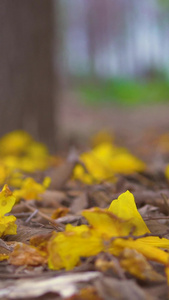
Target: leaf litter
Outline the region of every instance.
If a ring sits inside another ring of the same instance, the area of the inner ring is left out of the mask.
[[[69,153],[67,160],[58,156],[51,156],[45,146],[37,142],[28,134],[22,131],[16,131],[8,134],[0,140],[0,182],[2,189],[0,193],[0,232],[1,236],[0,245],[0,299],[62,299],[168,299],[169,274],[169,160],[167,156],[169,145],[169,134],[165,133],[155,139],[146,140],[145,149],[143,144],[139,153],[139,147],[135,147],[135,155],[127,149],[116,145],[111,135],[107,133],[95,136],[92,141],[92,146],[78,155],[76,151]],[[161,163],[155,164],[157,153]]]

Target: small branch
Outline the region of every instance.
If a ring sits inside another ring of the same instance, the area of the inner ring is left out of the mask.
[[[28,208],[28,209],[34,213],[35,212],[40,216],[48,221],[49,221],[54,228],[60,231],[64,231],[65,230],[65,226],[62,224],[57,222],[45,214],[41,212],[35,208],[30,205],[26,203],[23,204]]]
[[[9,246],[0,238],[0,247],[1,247],[11,252],[13,251],[13,248]]]
[[[153,220],[158,220],[165,219],[163,220],[168,219],[169,219],[169,216],[161,216],[159,217],[146,217],[142,218],[146,221]]]
[[[32,212],[30,216],[26,219],[25,223],[29,223],[34,216],[38,213],[38,209],[37,209],[33,212]]]
[[[136,236],[134,236],[130,234],[126,236],[119,236],[111,238],[111,241],[113,241],[117,239],[123,239],[127,240],[131,238],[131,239],[136,240],[141,238],[155,236],[155,237],[159,237],[161,239],[166,235],[169,233],[169,231],[168,231],[164,233],[159,235],[151,233],[146,233],[142,235]]]

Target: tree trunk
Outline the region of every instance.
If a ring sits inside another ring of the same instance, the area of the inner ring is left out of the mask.
[[[17,0],[13,1],[7,0],[0,0],[0,63],[1,67],[0,72],[0,136],[9,131],[17,129],[25,129],[41,141],[47,143],[48,146],[53,147],[56,138],[55,125],[55,106],[53,54],[54,44],[54,29],[53,6],[52,0]]]

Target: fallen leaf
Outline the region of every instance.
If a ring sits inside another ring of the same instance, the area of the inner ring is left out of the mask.
[[[67,181],[67,180],[71,178],[73,171],[74,168],[77,162],[75,161],[68,161],[64,163],[56,168],[52,170],[51,169],[50,175],[51,181],[50,188],[56,190],[61,190]]]
[[[120,264],[122,268],[123,268],[131,274],[138,278],[142,280],[157,281],[163,281],[166,279],[161,274],[157,273],[143,255],[134,249],[125,248],[121,253],[120,256]]]
[[[58,269],[65,268],[69,270],[80,263],[80,257],[88,257],[92,255],[96,255],[102,251],[105,252],[109,252],[117,257],[126,248],[135,249],[142,254],[148,259],[156,261],[168,266],[169,258],[169,254],[158,248],[158,247],[169,248],[169,240],[164,238],[160,238],[157,236],[151,236],[150,232],[148,228],[137,210],[133,195],[128,191],[120,195],[118,199],[112,201],[109,210],[105,209],[93,208],[82,212],[82,215],[86,218],[90,225],[82,225],[74,227],[68,223],[64,232],[54,233],[53,236],[49,242],[49,248],[48,246],[49,256],[48,263],[50,268],[58,270]]]
[[[29,177],[28,177],[22,181],[22,184],[20,189],[18,190],[14,190],[14,196],[19,200],[23,198],[23,199],[28,200],[32,200],[32,199],[36,200],[40,200],[41,198],[41,194],[46,190],[50,183],[50,178],[46,176],[42,184],[36,182],[33,178]]]
[[[21,265],[31,266],[35,266],[45,264],[47,261],[46,253],[38,250],[38,249],[32,246],[27,245],[22,243],[18,243],[15,247],[12,253],[10,254],[9,259],[9,263],[18,266],[23,266]]]

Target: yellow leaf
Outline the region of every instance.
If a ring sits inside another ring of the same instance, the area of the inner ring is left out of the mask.
[[[0,163],[0,185],[3,185],[6,179],[9,175],[9,170],[8,169],[2,161]]]
[[[46,146],[33,140],[33,139],[27,132],[20,130],[14,131],[7,134],[0,139],[0,154],[3,158],[2,163],[6,167],[8,171],[12,172],[18,170],[26,172],[33,172],[37,170],[45,170],[49,166],[50,160],[49,154]],[[11,173],[7,175],[12,175]]]
[[[138,211],[136,206],[133,194],[128,191],[126,191],[126,192],[122,194],[115,200],[113,200],[108,210],[118,217],[124,220],[128,220],[130,225],[128,228],[124,228],[123,234],[128,235],[133,228],[133,230],[132,235],[141,235],[146,233],[150,233],[150,232]]]
[[[15,216],[11,215],[12,216],[4,216],[0,218],[0,236],[5,235],[15,235],[17,230],[17,225],[15,223],[16,219]]]
[[[111,244],[109,248],[110,253],[115,254],[113,255],[119,256],[123,249],[127,248],[134,249],[141,253],[148,259],[164,264],[164,265],[168,265],[169,261],[169,254],[162,250],[157,248],[154,244],[154,246],[147,244],[146,238],[142,238],[141,242],[140,239],[135,240],[131,239],[122,239],[118,238],[109,243]],[[169,245],[169,239],[168,241],[168,247]]]
[[[65,232],[62,232],[54,234],[53,237],[49,243],[48,249],[49,253],[49,257],[48,262],[49,268],[57,270],[64,268],[66,268],[66,270],[70,270],[80,262],[80,257],[86,257],[90,256],[95,255],[104,250],[104,245],[99,237],[94,235],[85,224],[77,227],[75,227],[68,225]]]
[[[10,212],[15,203],[16,198],[15,198],[7,185],[5,185],[0,193],[0,215],[1,217],[5,215],[6,213]]]
[[[48,262],[51,269],[58,269],[65,268],[70,270],[80,262],[80,258],[98,254],[100,251],[108,252],[116,256],[121,255],[122,251],[127,248],[136,250],[149,260],[153,260],[168,266],[169,262],[169,254],[157,247],[169,248],[169,240],[164,238],[161,239],[157,236],[149,236],[141,237],[145,234],[150,232],[137,210],[133,195],[128,191],[123,194],[116,200],[112,201],[109,210],[105,209],[93,208],[92,209],[83,211],[82,215],[88,220],[89,225],[83,225],[74,227],[70,224],[66,226],[65,232],[56,233],[49,242],[49,258]],[[129,235],[132,231],[133,238]]]
[[[158,281],[164,280],[164,277],[156,272],[152,267],[145,257],[140,253],[137,250],[133,249],[125,248],[122,252],[120,256],[120,264],[122,268],[123,268],[130,273],[138,278],[143,280]]]
[[[16,130],[16,131],[11,132],[3,136],[0,141],[0,153],[3,155],[18,155],[22,154],[31,142],[32,141],[32,137],[27,133],[24,131],[20,130]]]
[[[169,165],[167,165],[165,171],[165,175],[168,180],[169,180]]]
[[[8,255],[4,253],[5,254],[1,253],[0,254],[0,261],[7,260],[9,257],[9,255]]]
[[[48,177],[45,178],[43,184],[37,183],[33,178],[29,177],[22,181],[21,189],[17,190],[14,191],[14,196],[19,199],[24,198],[22,199],[29,200],[33,199],[40,200],[41,198],[41,196],[40,195],[45,191],[47,187],[50,183],[50,178]]]
[[[88,184],[95,182],[99,182],[103,180],[114,181],[116,179],[115,175],[119,173],[124,174],[130,174],[134,172],[139,172],[145,170],[145,164],[137,158],[128,152],[128,150],[124,148],[120,148],[116,147],[110,143],[104,142],[91,150],[91,151],[81,154],[80,159],[86,167],[86,171],[81,165],[77,165],[74,170],[74,178],[82,181]]]
[[[145,170],[145,164],[137,158],[130,154],[131,153],[125,152],[127,153],[120,153],[117,155],[113,156],[110,162],[110,166],[112,167],[112,171],[115,173],[127,174],[131,174],[135,172],[140,172]]]
[[[10,212],[15,203],[16,198],[15,198],[10,190],[7,185],[5,185],[0,193],[0,236],[6,235],[9,234],[16,234],[17,225],[15,223],[16,218],[13,216],[5,216],[5,214]]]
[[[82,213],[82,214],[87,220],[92,227],[95,232],[95,234],[98,234],[103,236],[108,239],[113,237],[114,236],[124,235],[124,229],[126,228],[127,224],[123,219],[121,219],[112,213],[106,210],[97,208],[91,208],[93,209],[85,210]]]

